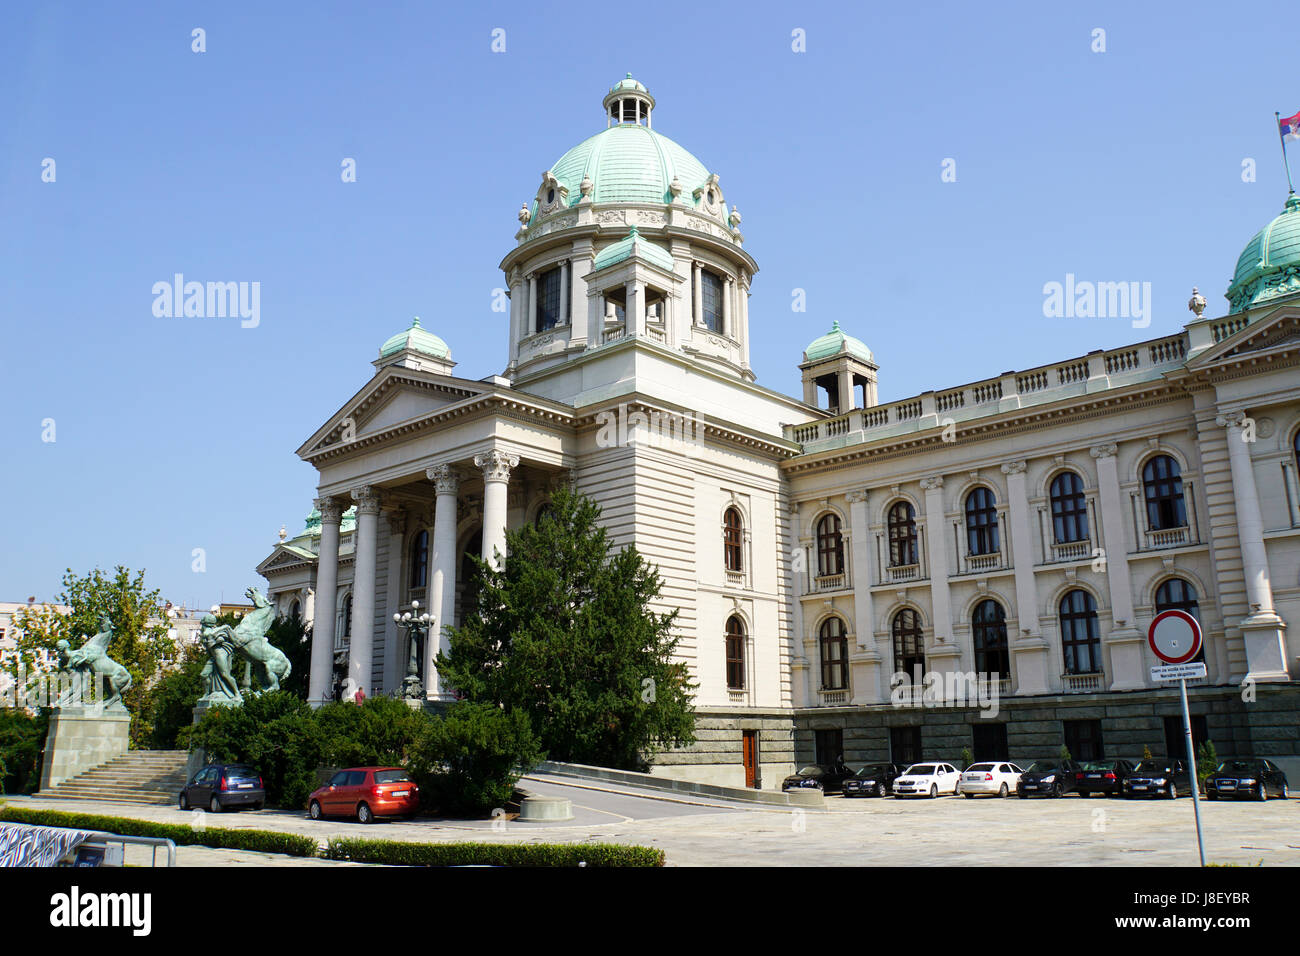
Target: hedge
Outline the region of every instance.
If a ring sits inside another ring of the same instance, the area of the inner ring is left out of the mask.
[[[664,850],[641,846],[600,843],[594,844],[500,844],[467,842],[445,843],[414,843],[365,839],[337,838],[330,841],[325,855],[327,859],[400,866],[496,866],[519,867],[575,867],[581,864],[596,867],[662,867],[665,863]]]
[[[216,848],[272,853],[303,857],[315,857],[320,852],[317,840],[311,837],[263,830],[208,828],[197,830],[186,824],[169,824],[129,818],[3,806],[0,810],[0,821],[46,826],[103,831],[120,835],[166,838],[178,845],[195,845]]]

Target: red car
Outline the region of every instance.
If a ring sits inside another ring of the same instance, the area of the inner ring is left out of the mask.
[[[308,810],[311,819],[320,819],[326,816],[356,817],[363,824],[372,823],[378,817],[397,817],[414,815],[419,805],[418,787],[406,770],[392,767],[365,767],[342,770],[335,774],[328,784],[310,794]]]

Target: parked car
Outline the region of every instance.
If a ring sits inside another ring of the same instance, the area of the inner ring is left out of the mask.
[[[950,764],[934,762],[911,764],[894,782],[894,793],[896,797],[924,795],[933,798],[941,793],[956,794],[961,782],[961,773]]]
[[[826,793],[842,793],[844,781],[854,775],[853,771],[844,764],[833,766],[808,765],[801,769],[796,773],[783,779],[782,792],[797,789],[819,789]]]
[[[257,770],[245,764],[212,764],[201,769],[187,785],[181,789],[179,796],[179,808],[186,811],[193,807],[206,808],[215,814],[233,808],[250,807],[255,810],[261,810],[265,803],[265,792],[262,778]]]
[[[1141,761],[1121,784],[1121,794],[1127,798],[1133,798],[1141,796],[1163,795],[1170,799],[1175,799],[1181,794],[1190,794],[1191,788],[1190,775],[1183,761],[1169,758],[1155,758]]]
[[[1003,798],[1018,788],[1020,777],[1023,771],[1017,765],[1004,761],[974,763],[961,774],[960,792],[969,799],[979,794],[994,795]]]
[[[1081,771],[1075,773],[1075,789],[1083,798],[1098,793],[1104,796],[1118,795],[1122,783],[1132,772],[1134,763],[1123,759],[1107,759],[1103,760],[1085,762]]]
[[[328,816],[354,816],[363,824],[373,823],[376,818],[410,816],[417,811],[419,804],[418,787],[405,769],[391,767],[364,767],[341,770],[333,776],[327,785],[314,791],[309,798],[308,810],[312,820]]]
[[[1260,758],[1234,758],[1222,762],[1214,773],[1207,777],[1205,784],[1206,797],[1210,800],[1221,798],[1248,796],[1263,801],[1273,794],[1285,799],[1289,796],[1288,782],[1284,772],[1270,761]]]
[[[1017,790],[1018,796],[1023,799],[1033,795],[1041,795],[1051,797],[1060,797],[1076,789],[1076,774],[1084,771],[1082,765],[1076,761],[1057,758],[1046,758],[1032,763],[1022,772]]]
[[[872,796],[883,797],[888,793],[892,793],[894,782],[901,772],[896,765],[891,763],[865,766],[853,776],[843,780],[843,796],[848,797],[861,797]]]

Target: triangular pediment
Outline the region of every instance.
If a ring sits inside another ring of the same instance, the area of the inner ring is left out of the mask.
[[[1213,346],[1203,351],[1187,363],[1188,371],[1201,371],[1234,360],[1251,353],[1265,353],[1280,349],[1286,350],[1300,346],[1300,305],[1290,304],[1279,308],[1263,317],[1228,334]],[[1224,319],[1225,325],[1233,320]]]
[[[308,550],[282,544],[277,546],[273,552],[257,566],[257,572],[264,575],[269,572],[304,563],[317,561],[316,555]]]
[[[402,423],[418,420],[483,393],[489,389],[483,383],[391,365],[382,369],[314,434],[297,452],[304,457],[334,446],[346,444],[386,430]]]

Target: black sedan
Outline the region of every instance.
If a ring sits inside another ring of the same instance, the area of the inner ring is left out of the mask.
[[[897,766],[891,763],[866,766],[859,770],[854,776],[844,779],[842,785],[844,797],[865,797],[870,796],[883,797],[893,789],[893,782],[901,773]]]
[[[1183,761],[1166,758],[1155,758],[1141,761],[1121,784],[1121,794],[1127,798],[1133,798],[1143,796],[1163,796],[1169,799],[1175,799],[1181,794],[1191,794],[1191,781],[1189,772]]]
[[[1023,799],[1033,795],[1059,797],[1076,789],[1077,781],[1076,775],[1083,772],[1083,766],[1074,760],[1062,760],[1058,758],[1049,758],[1033,762],[1022,774],[1017,789],[1018,796]]]
[[[1075,789],[1083,798],[1098,793],[1105,797],[1119,794],[1122,783],[1132,772],[1134,765],[1127,760],[1119,759],[1102,760],[1085,762],[1081,771],[1075,774]]]
[[[844,781],[853,775],[853,771],[846,766],[824,766],[811,765],[800,769],[797,773],[784,778],[782,785],[782,791],[802,789],[818,789],[826,793],[842,793]]]
[[[179,795],[179,808],[186,811],[193,807],[206,808],[215,813],[232,808],[250,807],[255,810],[261,810],[265,802],[265,792],[262,779],[257,770],[245,764],[212,764],[199,771],[191,782],[182,789]]]
[[[1284,772],[1268,760],[1260,758],[1239,758],[1224,761],[1205,781],[1206,797],[1211,800],[1246,796],[1263,801],[1274,795],[1286,799],[1289,795],[1288,782]]]

